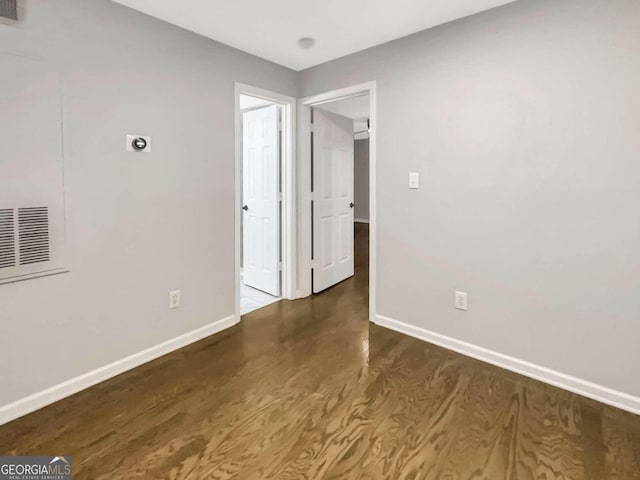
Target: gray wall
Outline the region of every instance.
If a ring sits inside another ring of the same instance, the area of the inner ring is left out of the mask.
[[[302,95],[309,95],[369,80],[378,81],[377,219],[378,223],[378,313],[423,328],[632,394],[640,396],[640,359],[638,344],[640,334],[640,83],[640,3],[636,0],[525,0],[359,53],[302,72]],[[466,313],[453,309],[454,288],[469,292],[470,310]],[[421,172],[421,190],[407,189],[409,171]]]
[[[378,80],[378,313],[639,396],[637,340],[640,336],[640,224],[637,206],[640,201],[640,3],[635,0],[526,0],[390,43],[297,74],[155,20],[106,0],[29,0],[26,20],[16,25],[0,25],[0,52],[38,59],[62,75],[70,273],[0,286],[0,406],[217,320],[233,313],[233,220],[234,182],[233,81],[240,81],[291,95],[308,95],[369,80]],[[152,135],[154,152],[143,159],[123,152],[126,132]],[[469,291],[470,309],[466,314],[453,310],[453,289]],[[167,291],[178,288],[183,291],[183,308],[167,310]],[[421,171],[421,190],[407,190],[407,173]]]
[[[354,141],[354,201],[355,205],[354,210],[354,218],[360,220],[369,220],[369,139],[360,139]]]
[[[13,26],[0,24],[0,52],[37,59],[61,74],[63,86],[65,179],[67,189],[69,273],[0,286],[0,379],[0,406],[233,314],[234,306],[234,81],[244,82],[296,97],[298,76],[293,72],[156,20],[106,0],[29,0],[26,4],[26,20]],[[124,152],[126,133],[151,135],[154,152],[138,156]],[[169,290],[182,289],[182,308],[167,310]]]

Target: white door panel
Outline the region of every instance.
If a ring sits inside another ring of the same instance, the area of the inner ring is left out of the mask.
[[[313,238],[315,267],[313,271],[313,292],[317,293],[354,275],[353,241],[354,229],[353,225],[354,217],[353,203],[354,193],[354,182],[353,121],[348,118],[314,109],[313,164],[313,188],[314,192],[313,213]]]
[[[243,113],[243,283],[276,296],[280,294],[279,249],[280,216],[279,211],[279,157],[278,105],[268,107]]]

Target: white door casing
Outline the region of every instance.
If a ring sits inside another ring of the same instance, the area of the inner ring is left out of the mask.
[[[276,296],[280,296],[279,245],[280,219],[279,192],[279,106],[274,105],[243,113],[243,282],[247,285]]]
[[[318,293],[354,275],[354,211],[353,207],[354,191],[354,154],[353,123],[351,119],[314,108],[313,119],[313,254],[314,258],[313,279],[313,293]]]

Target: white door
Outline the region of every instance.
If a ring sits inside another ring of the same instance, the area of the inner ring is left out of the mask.
[[[279,210],[279,147],[278,106],[275,105],[243,113],[243,270],[243,282],[247,285],[276,296],[280,296],[279,245],[280,219]]]
[[[314,259],[313,280],[313,292],[317,293],[354,275],[354,259],[353,255],[354,241],[354,155],[353,120],[331,113],[315,109],[313,116],[313,250]]]

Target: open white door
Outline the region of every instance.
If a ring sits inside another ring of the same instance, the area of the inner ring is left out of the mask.
[[[247,285],[275,296],[280,296],[279,245],[280,219],[279,210],[279,149],[278,106],[275,105],[243,113],[243,282]]]
[[[313,292],[317,293],[354,275],[354,258],[353,254],[354,242],[354,155],[353,120],[331,113],[314,109],[313,118],[313,251],[314,258],[313,279]]]

